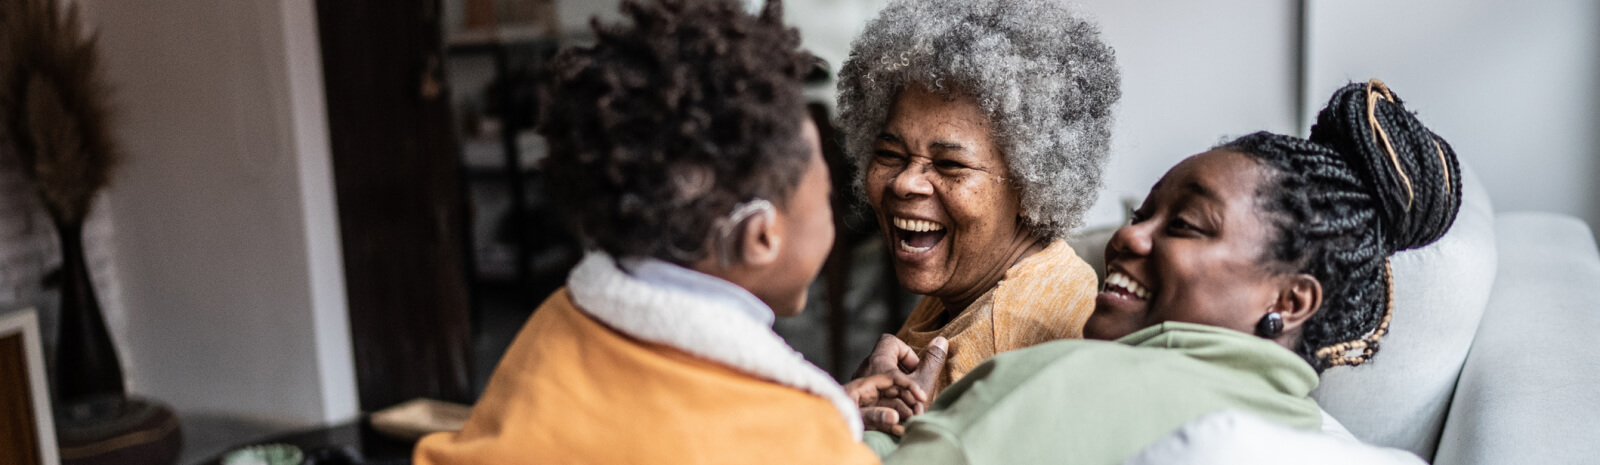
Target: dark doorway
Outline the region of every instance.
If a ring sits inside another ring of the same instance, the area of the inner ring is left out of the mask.
[[[317,9],[327,98],[329,129],[361,409],[369,412],[420,396],[469,403],[472,397],[470,306],[465,270],[463,229],[467,222],[448,95],[443,76],[439,0],[317,0]]]

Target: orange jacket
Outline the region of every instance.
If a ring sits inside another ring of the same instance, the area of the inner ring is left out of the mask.
[[[800,463],[855,464],[879,463],[870,450],[856,440],[835,406],[821,397],[761,379],[662,344],[640,341],[606,326],[578,308],[565,287],[548,298],[530,319],[504,357],[463,431],[425,436],[413,456],[418,465],[449,464],[579,463],[768,464]]]

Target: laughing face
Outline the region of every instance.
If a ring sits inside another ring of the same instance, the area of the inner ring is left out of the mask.
[[[1253,334],[1257,321],[1279,301],[1284,278],[1265,260],[1272,235],[1271,225],[1258,205],[1256,190],[1269,170],[1247,155],[1224,151],[1212,151],[1191,157],[1172,169],[1156,184],[1130,224],[1117,231],[1106,247],[1107,277],[1083,333],[1091,339],[1113,340],[1162,322],[1175,321],[1210,325]]]
[[[872,159],[865,174],[865,190],[892,251],[898,280],[910,291],[943,299],[949,309],[958,310],[994,286],[1015,261],[1037,249],[1041,241],[1021,223],[1019,194],[1006,180],[1007,166],[993,139],[988,120],[974,99],[959,93],[949,96],[912,85],[900,94],[875,145]]]

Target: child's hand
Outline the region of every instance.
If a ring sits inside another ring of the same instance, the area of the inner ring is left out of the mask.
[[[944,364],[947,351],[948,340],[941,336],[932,340],[920,356],[908,345],[893,335],[883,334],[870,355],[858,368],[852,377],[858,379],[878,374],[895,373],[910,374],[915,382],[925,391],[931,391]]]
[[[877,374],[855,379],[844,386],[845,391],[856,403],[861,410],[862,419],[866,429],[880,431],[891,434],[900,435],[904,433],[904,426],[900,425],[900,419],[909,417],[925,410],[928,399],[925,391],[909,376],[903,373],[892,372]]]
[[[884,335],[872,353],[856,373],[857,378],[845,387],[862,411],[863,421],[867,429],[898,435],[905,433],[901,420],[925,412],[931,400],[926,393],[931,390],[944,364],[948,341],[942,337],[934,338],[920,358],[908,345],[891,335]]]

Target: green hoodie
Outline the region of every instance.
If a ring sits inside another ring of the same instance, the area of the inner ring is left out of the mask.
[[[865,440],[888,464],[1118,463],[1188,422],[1210,412],[1240,410],[1289,427],[1314,430],[1322,426],[1321,410],[1307,394],[1318,385],[1318,376],[1302,358],[1270,340],[1226,329],[1187,323],[1168,322],[1142,330],[1114,342],[1078,340],[1057,341],[994,356],[941,394],[927,413],[910,419],[904,438],[897,443],[892,436],[870,431]]]

